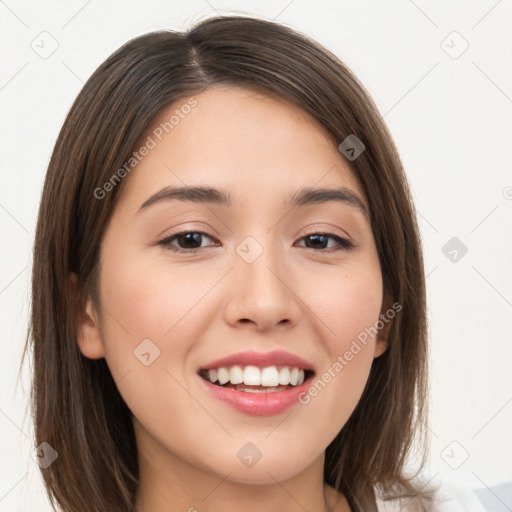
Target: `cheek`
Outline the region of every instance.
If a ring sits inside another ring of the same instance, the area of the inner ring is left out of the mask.
[[[132,340],[148,338],[159,340],[166,340],[172,337],[175,331],[188,321],[188,315],[198,303],[201,297],[215,282],[210,272],[210,279],[197,278],[195,273],[190,271],[185,272],[171,266],[167,266],[160,261],[154,261],[133,256],[113,265],[107,261],[102,270],[102,296],[105,306],[110,308],[113,317],[126,331],[130,332]],[[113,327],[119,332],[119,325]],[[109,340],[118,336],[108,336]]]
[[[173,333],[172,328],[184,314],[184,301],[180,294],[180,289],[163,279],[160,272],[152,265],[139,260],[134,254],[118,245],[115,251],[109,252],[109,246],[105,247],[101,270],[101,297],[103,314],[102,335],[106,353],[106,360],[116,381],[131,371],[130,380],[144,376],[138,373],[150,369],[153,375],[155,367],[160,366],[165,351],[163,340],[170,338]],[[155,362],[146,368],[144,364],[144,359]],[[145,379],[139,382],[147,382],[147,374]]]
[[[306,303],[322,322],[318,325],[324,326],[321,338],[326,342],[328,351],[332,356],[342,353],[350,347],[351,341],[374,326],[379,318],[382,302],[383,289],[380,268],[373,260],[369,262],[362,261],[355,264],[348,264],[332,271],[322,273],[318,272],[315,276],[314,287],[307,283],[303,283],[303,295]],[[368,345],[372,337],[368,336]]]
[[[166,260],[160,254],[156,259],[139,257],[133,253],[129,258],[106,258],[102,267],[101,284],[102,305],[109,313],[104,312],[105,321],[102,329],[108,365],[116,382],[130,371],[130,381],[142,383],[131,392],[137,395],[143,392],[159,394],[159,389],[169,389],[169,372],[182,382],[185,371],[183,363],[187,361],[189,353],[204,334],[204,329],[213,319],[215,312],[212,290],[224,273],[223,269],[208,269],[195,271],[188,269],[180,269],[175,265],[166,264]],[[141,359],[142,354],[147,354],[142,359],[153,361],[146,367]],[[123,250],[118,250],[117,255],[123,254]]]
[[[308,414],[317,419],[318,424],[327,426],[326,436],[332,439],[347,421],[359,401],[367,381],[373,360],[376,334],[375,327],[379,317],[382,301],[382,283],[379,268],[374,266],[376,272],[367,272],[368,267],[357,268],[353,266],[336,275],[326,276],[322,279],[316,280],[315,292],[308,292],[308,303],[321,319],[322,331],[321,337],[324,341],[328,359],[315,377],[314,382],[306,394],[301,397],[301,403],[309,409]]]
[[[151,425],[160,424],[169,425],[169,411],[180,410],[180,417],[185,418],[190,414],[200,414],[194,409],[194,403],[179,384],[188,385],[184,380],[185,371],[183,364],[199,335],[199,324],[195,329],[193,318],[200,308],[194,308],[213,282],[190,282],[190,273],[171,271],[166,266],[138,258],[133,253],[131,257],[105,259],[102,269],[101,281],[102,285],[101,295],[105,321],[102,325],[102,334],[105,346],[107,363],[121,395],[136,417],[142,418]]]

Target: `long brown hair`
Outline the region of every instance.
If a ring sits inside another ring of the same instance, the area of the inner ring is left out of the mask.
[[[31,396],[36,444],[46,442],[58,452],[58,460],[41,471],[50,502],[66,511],[132,512],[139,474],[131,411],[122,399],[104,359],[84,358],[77,345],[76,317],[88,294],[96,298],[98,259],[102,237],[124,182],[115,187],[100,200],[94,195],[131,156],[137,142],[158,112],[168,105],[221,83],[242,86],[289,101],[319,121],[338,144],[354,134],[366,148],[350,165],[363,187],[370,207],[371,224],[381,265],[385,297],[403,306],[392,322],[388,350],[374,361],[365,390],[353,414],[325,452],[324,481],[345,494],[354,511],[375,510],[375,489],[411,494],[416,492],[404,475],[404,464],[417,439],[424,461],[426,449],[427,333],[424,272],[419,231],[407,180],[393,140],[371,97],[351,71],[332,53],[308,37],[278,23],[242,16],[222,16],[203,20],[185,32],[158,31],[132,39],[110,56],[91,76],[72,105],[57,140],[46,175],[36,230],[33,264],[31,318],[23,358],[31,348],[34,368]],[[77,274],[76,295],[70,283],[71,272]]]

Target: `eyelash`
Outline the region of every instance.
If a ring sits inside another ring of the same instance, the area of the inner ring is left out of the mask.
[[[206,236],[212,240],[215,239],[206,233],[199,231],[183,231],[166,237],[158,242],[158,245],[163,245],[166,249],[176,253],[195,253],[204,249],[205,247],[186,249],[182,249],[171,245],[171,242],[181,236],[193,233]],[[330,250],[324,249],[317,250],[313,248],[306,247],[307,249],[311,249],[316,252],[324,252],[329,253],[341,251],[343,250],[348,251],[355,248],[355,244],[349,240],[330,233],[314,232],[303,236],[300,240],[313,236],[318,235],[329,238],[335,239],[339,243],[339,248],[334,250],[331,248]]]

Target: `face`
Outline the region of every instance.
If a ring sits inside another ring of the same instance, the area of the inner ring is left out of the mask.
[[[287,479],[322,460],[325,449],[347,421],[360,398],[374,358],[386,350],[385,342],[370,334],[362,344],[361,333],[375,325],[384,309],[381,269],[369,220],[364,211],[368,204],[362,188],[328,133],[309,116],[284,102],[235,87],[212,87],[187,103],[188,97],[161,112],[137,146],[148,145],[137,166],[124,178],[123,189],[102,241],[99,278],[99,305],[88,301],[86,318],[80,326],[79,345],[83,354],[92,358],[105,357],[121,395],[132,412],[139,449],[159,460],[176,461],[190,468],[236,482],[265,483]],[[311,201],[311,196],[296,204],[291,201],[304,189],[345,189],[336,199]],[[171,195],[170,190],[177,187],[205,187],[225,193],[229,202],[220,201],[220,194]],[[211,375],[213,379],[228,376],[236,383],[221,387],[204,379]],[[178,109],[170,129],[161,128]],[[265,386],[254,384],[261,377]]]

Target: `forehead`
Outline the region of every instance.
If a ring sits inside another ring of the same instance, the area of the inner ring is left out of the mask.
[[[215,86],[189,97],[185,97],[162,109],[139,139],[135,149],[145,146],[151,147],[130,174],[123,196],[142,198],[165,186],[204,185],[233,191],[233,196],[268,202],[274,197],[280,201],[301,187],[346,187],[355,191],[366,204],[364,193],[356,176],[339,150],[333,136],[322,125],[301,109],[281,99],[237,86]]]

